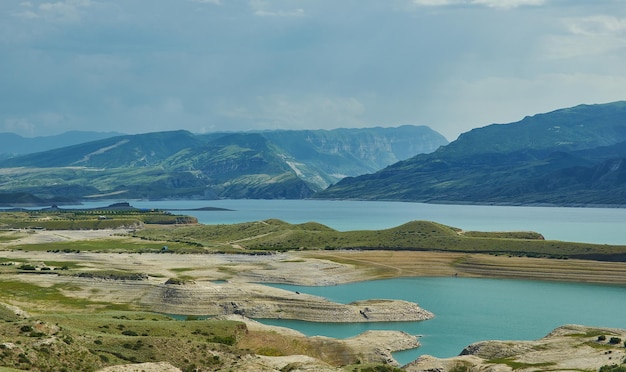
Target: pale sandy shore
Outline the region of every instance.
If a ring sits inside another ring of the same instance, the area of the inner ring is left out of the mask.
[[[585,260],[562,260],[543,258],[515,257],[477,254],[441,252],[386,251],[296,251],[266,256],[226,255],[171,255],[95,254],[85,253],[67,258],[94,262],[98,266],[135,268],[144,266],[149,274],[153,271],[157,274],[175,276],[178,270],[189,270],[189,276],[210,280],[227,278],[231,280],[263,282],[278,282],[308,285],[329,285],[380,278],[421,276],[452,276],[509,278],[565,281],[626,285],[626,262],[609,262]],[[10,251],[12,247],[22,244],[44,244],[53,242],[101,239],[119,239],[122,243],[126,238],[127,230],[68,230],[58,231],[33,230],[4,232],[5,236],[13,235],[14,239],[0,242],[0,250]],[[13,251],[16,257],[38,257],[49,260],[60,258],[58,254],[47,255],[31,253],[20,255],[18,251]],[[219,271],[210,269],[219,266]]]
[[[60,266],[66,263],[73,268],[71,275],[53,275],[17,274],[4,274],[4,279],[69,289],[63,292],[65,296],[98,301],[132,304],[139,309],[168,313],[230,316],[246,323],[251,330],[267,327],[253,321],[249,317],[276,317],[317,321],[387,321],[427,319],[433,315],[416,304],[398,301],[374,301],[349,305],[336,304],[317,297],[272,288],[261,283],[287,283],[305,285],[331,285],[373,279],[418,276],[459,276],[568,281],[626,285],[626,263],[497,256],[464,253],[391,251],[298,251],[259,256],[222,254],[181,255],[170,254],[95,253],[87,251],[72,253],[18,250],[20,244],[43,244],[55,242],[101,239],[118,239],[121,245],[127,238],[121,230],[55,231],[3,231],[3,236],[13,238],[0,243],[0,255],[5,263],[31,263],[39,267]],[[353,348],[361,348],[364,353],[379,353],[370,357],[394,364],[391,351],[417,347],[416,338],[400,333],[373,332],[345,341]],[[338,370],[314,358],[303,356],[280,357],[253,357],[240,361],[246,370],[274,371],[296,363],[304,370],[319,371]],[[459,359],[443,360],[425,358],[407,367],[411,371],[435,370],[448,371],[466,364],[483,371],[485,358],[477,353]],[[175,367],[162,362],[158,364],[111,367],[105,371],[176,371]],[[116,280],[97,277],[102,270],[142,274],[142,280]],[[583,368],[597,365],[603,357],[592,350],[587,358],[597,358],[588,363],[582,360],[574,364]],[[557,349],[558,342],[552,342],[560,334],[555,334],[552,339],[541,340],[533,347]],[[539,356],[529,353],[519,357],[531,364],[546,362]],[[297,337],[305,337],[289,329],[270,328],[274,331]],[[568,352],[561,347],[552,354],[543,353],[556,360]],[[480,348],[485,356],[493,348],[505,349],[502,343]],[[182,285],[165,284],[171,278],[181,279]],[[573,368],[564,357],[561,365]],[[78,277],[75,273],[94,274]],[[13,305],[22,306],[17,299]],[[70,282],[72,286],[59,286]]]

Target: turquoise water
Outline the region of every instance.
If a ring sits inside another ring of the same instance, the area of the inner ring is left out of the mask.
[[[422,348],[393,354],[400,363],[408,363],[423,354],[445,357],[457,355],[464,347],[476,341],[494,339],[530,340],[542,337],[556,327],[566,324],[626,328],[626,288],[581,284],[504,280],[456,278],[409,278],[358,283],[328,287],[307,287],[279,286],[291,290],[323,296],[338,302],[377,298],[400,299],[416,302],[437,315],[434,319],[422,322],[398,323],[328,324],[267,320],[263,322],[297,329],[308,335],[324,335],[334,337],[349,337],[370,329],[395,329],[421,336]],[[291,223],[320,222],[338,230],[379,229],[394,227],[413,220],[429,220],[468,230],[493,231],[517,231],[530,230],[540,232],[548,239],[607,244],[626,244],[626,208],[577,208],[445,205],[399,202],[334,201],[314,200],[211,200],[207,201],[129,201],[132,205],[141,208],[184,209],[206,207],[228,208],[233,211],[181,211],[180,213],[193,215],[206,224],[225,224],[277,218]],[[106,205],[116,201],[87,203],[78,207],[96,207]]]
[[[531,340],[543,337],[555,328],[565,324],[577,324],[602,327],[626,328],[626,291],[626,287],[531,281],[443,277],[445,278],[407,278],[373,281],[326,287],[312,287],[281,285],[272,285],[279,288],[322,296],[330,300],[343,303],[372,298],[400,299],[418,303],[424,308],[435,313],[435,319],[419,322],[337,324],[333,323],[323,324],[299,321],[277,320],[262,320],[264,324],[278,325],[296,329],[309,336],[320,335],[338,338],[352,337],[367,330],[379,329],[404,331],[413,335],[421,335],[422,346],[417,349],[395,353],[394,357],[403,365],[423,354],[444,357],[457,356],[464,347],[474,342],[484,340]]]
[[[324,224],[341,231],[368,229],[380,229],[394,227],[413,220],[429,220],[468,230],[493,231],[536,231],[542,233],[547,239],[606,244],[626,244],[626,208],[581,208],[449,205],[402,202],[345,201],[309,200],[208,200],[186,201],[131,201],[132,205],[141,208],[184,208],[216,207],[232,209],[232,211],[181,211],[180,213],[196,216],[202,224],[224,224],[254,221],[276,218],[292,223],[300,223],[315,221]],[[89,207],[102,206],[116,201],[87,203],[79,207]]]

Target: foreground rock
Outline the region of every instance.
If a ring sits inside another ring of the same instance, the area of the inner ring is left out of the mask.
[[[152,286],[140,301],[151,310],[164,313],[194,315],[219,315],[236,314],[252,318],[295,319],[316,322],[376,322],[399,321],[419,321],[433,318],[433,314],[414,303],[397,300],[370,300],[344,304],[334,303],[320,297],[249,283],[195,283],[182,285],[162,285]]]
[[[119,365],[108,367],[98,370],[98,372],[182,372],[181,369],[177,368],[166,362],[161,362],[159,363],[141,363],[133,364]]]
[[[626,337],[626,330],[622,329],[594,328],[575,325],[567,325],[558,328],[542,339],[531,341],[484,341],[473,344],[464,349],[461,355],[453,358],[441,359],[430,356],[423,356],[404,367],[409,372],[445,372],[462,370],[467,371],[489,371],[493,372],[508,371],[528,371],[551,370],[567,371],[590,370],[596,371],[601,367],[607,365],[620,365],[626,363],[626,349],[623,344]]]
[[[219,318],[244,322],[249,331],[257,331],[274,332],[290,336],[295,341],[307,338],[310,342],[327,346],[321,349],[337,355],[328,358],[338,365],[353,364],[356,360],[359,364],[374,363],[382,363],[387,365],[398,366],[398,362],[392,356],[393,352],[413,349],[420,346],[418,337],[401,331],[387,331],[381,330],[367,331],[354,337],[343,339],[335,339],[321,336],[307,337],[301,333],[288,328],[266,325],[245,317],[237,315],[219,316]],[[266,370],[258,369],[260,365],[272,367],[276,370],[281,370],[289,365],[298,365],[299,370],[332,371],[343,370],[325,363],[318,359],[305,356],[294,356],[288,357],[258,357],[249,361],[257,364],[252,368],[246,370]]]

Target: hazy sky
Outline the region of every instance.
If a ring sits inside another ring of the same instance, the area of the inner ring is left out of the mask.
[[[287,129],[388,126],[407,124],[428,125],[451,140],[471,128],[520,120],[524,116],[585,103],[602,103],[626,99],[626,1],[594,0],[230,0],[0,0],[0,130],[28,136],[49,135],[75,129],[132,133],[184,129],[197,133],[228,130]]]

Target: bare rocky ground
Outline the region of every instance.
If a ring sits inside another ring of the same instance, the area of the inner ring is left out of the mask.
[[[445,359],[440,359],[428,356],[421,357],[404,368],[410,372],[425,372],[462,370],[467,371],[490,371],[494,372],[515,371],[596,371],[602,366],[626,363],[626,349],[623,343],[626,338],[626,330],[618,329],[594,328],[576,325],[566,325],[556,329],[544,338],[533,341],[484,341],[470,345],[463,351],[461,356]],[[611,337],[621,338],[621,342],[614,344],[610,344]],[[601,334],[607,338],[601,341],[597,339]]]
[[[56,253],[13,250],[13,245],[107,238],[127,239],[114,230],[93,231],[40,231],[20,235],[19,239],[0,244],[3,259],[37,263],[50,262],[67,262],[77,265],[81,273],[97,273],[103,269],[144,274],[141,280],[118,280],[68,275],[14,275],[10,278],[43,286],[69,284],[63,294],[69,297],[135,305],[140,309],[165,313],[222,315],[246,322],[249,329],[267,329],[296,337],[305,337],[292,330],[268,326],[252,321],[251,317],[300,319],[314,321],[390,321],[427,319],[433,315],[416,304],[400,301],[370,301],[347,305],[333,303],[318,297],[273,288],[258,283],[287,283],[307,285],[330,285],[383,277],[447,275],[565,280],[620,284],[626,283],[626,264],[522,258],[435,252],[357,252],[353,251],[325,252],[295,252],[258,256],[210,254],[199,255],[104,253]],[[564,326],[542,339],[535,341],[487,341],[468,346],[461,357],[441,359],[425,356],[405,367],[409,371],[484,371],[597,370],[600,366],[625,362],[624,348],[596,341],[598,332],[626,339],[626,330],[600,330],[579,326]],[[342,341],[351,348],[361,352],[366,360],[377,360],[395,364],[390,352],[419,346],[416,338],[401,332],[368,332],[354,338]],[[248,356],[238,362],[240,370],[275,371],[287,368],[294,371],[336,371],[341,370],[309,356],[268,357]],[[109,367],[103,371],[178,371],[167,363],[148,364]],[[171,278],[177,279],[176,284],[165,284]]]

